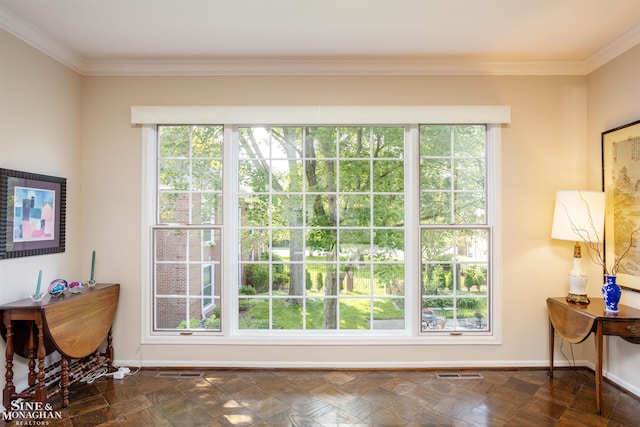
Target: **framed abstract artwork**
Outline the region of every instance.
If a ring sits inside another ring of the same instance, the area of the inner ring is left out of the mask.
[[[26,172],[0,168],[0,259],[4,259],[64,252],[65,248],[66,189],[66,179],[62,178]]]
[[[606,194],[605,239],[604,255],[608,266],[618,262],[617,275],[617,283],[624,288],[640,292],[640,120],[602,133],[603,190]]]

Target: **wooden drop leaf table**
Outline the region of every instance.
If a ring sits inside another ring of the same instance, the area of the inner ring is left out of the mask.
[[[547,307],[549,318],[550,375],[553,379],[554,339],[554,330],[563,339],[572,344],[583,342],[593,332],[595,336],[596,358],[595,378],[597,411],[601,415],[603,401],[602,390],[603,336],[607,335],[620,337],[631,343],[640,344],[640,310],[620,304],[618,313],[610,313],[605,311],[605,306],[603,298],[593,298],[588,305],[567,302],[565,298],[547,298]]]
[[[97,284],[94,288],[84,288],[81,293],[71,294],[68,290],[60,297],[46,296],[40,303],[35,303],[29,298],[1,305],[2,321],[0,325],[0,332],[6,343],[6,356],[5,386],[3,392],[3,405],[9,409],[12,400],[19,398],[30,400],[34,399],[43,403],[58,393],[62,393],[62,407],[67,407],[69,403],[68,389],[71,384],[102,368],[112,370],[113,352],[111,330],[118,304],[120,284]],[[28,387],[21,392],[17,392],[13,380],[13,367],[14,353],[28,359]],[[45,357],[55,351],[59,353],[61,360],[45,367]],[[101,348],[106,340],[106,349],[101,353]]]

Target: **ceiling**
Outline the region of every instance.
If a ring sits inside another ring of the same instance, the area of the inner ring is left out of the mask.
[[[640,0],[0,0],[0,27],[84,75],[197,75],[254,74],[587,74],[640,42]]]

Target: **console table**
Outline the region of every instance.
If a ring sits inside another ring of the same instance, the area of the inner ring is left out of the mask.
[[[5,386],[3,392],[3,405],[9,409],[12,400],[20,398],[29,400],[33,399],[45,403],[50,398],[58,393],[62,393],[62,407],[67,407],[69,403],[68,387],[88,374],[104,367],[112,370],[113,352],[111,330],[119,298],[120,284],[97,284],[94,288],[84,288],[81,293],[71,294],[68,290],[60,297],[47,296],[40,302],[35,303],[29,298],[1,305],[2,322],[0,332],[6,343],[6,359]],[[13,376],[13,363],[14,353],[28,359],[28,387],[21,392],[16,392]],[[55,351],[60,354],[60,361],[45,367],[45,356]],[[99,351],[106,339],[106,348],[104,352]]]
[[[629,342],[640,344],[640,310],[619,304],[619,313],[606,313],[603,299],[594,297],[588,305],[577,304],[567,302],[565,297],[560,298],[547,298],[547,306],[550,323],[549,336],[550,358],[550,375],[553,379],[554,341],[554,330],[563,338],[570,343],[579,343],[587,339],[591,332],[595,332],[596,362],[595,376],[596,390],[596,402],[598,414],[602,414],[602,383],[603,335],[618,336]]]

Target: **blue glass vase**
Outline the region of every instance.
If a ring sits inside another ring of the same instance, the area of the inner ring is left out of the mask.
[[[606,276],[606,282],[602,288],[602,293],[605,304],[605,311],[614,313],[618,313],[618,304],[620,300],[621,296],[621,290],[620,286],[616,283],[617,276]]]

